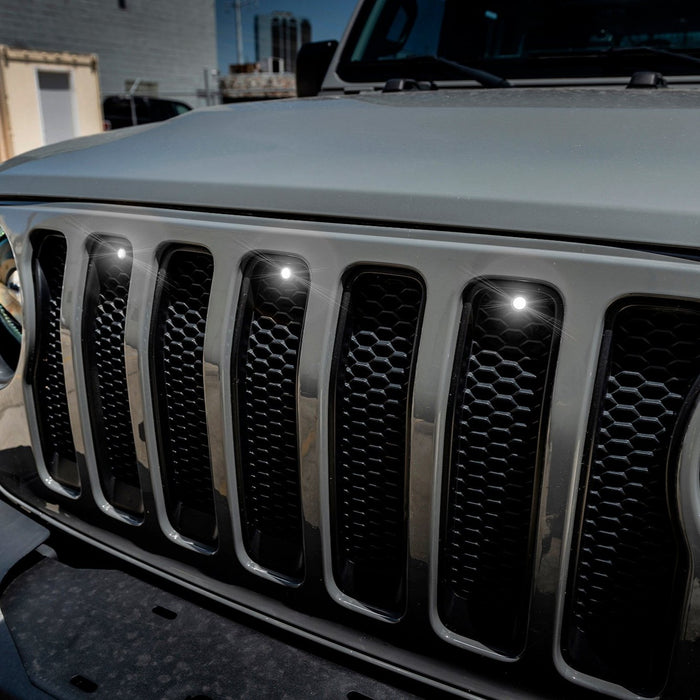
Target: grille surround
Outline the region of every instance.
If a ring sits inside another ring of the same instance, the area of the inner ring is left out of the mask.
[[[66,489],[70,495],[77,496],[81,489],[81,484],[67,398],[61,337],[61,314],[63,281],[66,269],[67,241],[60,232],[35,232],[34,239],[35,249],[33,263],[33,273],[37,306],[46,322],[38,325],[36,347],[31,368],[35,408],[37,415],[44,463],[50,476]]]
[[[554,289],[527,281],[488,279],[470,285],[465,292],[446,419],[445,458],[442,482],[441,545],[438,557],[438,608],[441,621],[450,632],[485,645],[497,655],[516,659],[525,648],[533,580],[535,536],[537,526],[544,452],[543,443],[547,433],[554,368],[557,357],[562,309],[561,299]],[[512,300],[520,295],[527,299],[527,308],[514,310]]]
[[[406,596],[408,472],[410,456],[410,422],[415,365],[425,300],[424,281],[408,270],[385,268],[357,268],[347,273],[343,282],[344,290],[337,330],[330,383],[332,400],[329,418],[330,441],[329,468],[333,576],[340,591],[388,619],[399,619],[405,612]],[[358,300],[354,295],[363,282],[388,299],[399,299],[398,290],[402,288],[414,296],[413,303],[404,304],[405,320],[392,319],[393,312],[369,293]],[[379,405],[385,401],[393,405],[394,415],[384,419]],[[358,433],[358,422],[364,416],[373,429],[366,434]],[[388,357],[399,358],[404,353],[408,362],[392,365]],[[376,318],[360,313],[365,306],[373,308]],[[387,454],[387,445],[399,451],[399,456]],[[380,541],[380,533],[389,539],[389,544]],[[352,358],[354,370],[349,369],[348,358]],[[381,494],[383,486],[391,493]],[[369,503],[363,504],[365,493]]]
[[[663,325],[675,315],[695,316],[695,323],[685,322],[700,332],[700,305],[640,298],[625,300],[609,309],[600,357],[586,447],[586,462],[581,474],[574,541],[568,579],[568,593],[562,631],[562,651],[571,667],[644,696],[658,695],[665,686],[675,644],[675,636],[685,603],[689,556],[680,525],[679,506],[674,497],[680,445],[691,410],[700,392],[700,369],[684,380],[671,376],[670,383],[679,391],[685,383],[685,396],[664,386],[663,375],[675,363],[678,370],[681,360],[662,366],[673,354],[658,345],[653,350],[655,364],[640,362],[634,370],[619,368],[619,356],[623,353],[641,361],[646,339],[639,333],[629,346],[630,332],[622,324],[645,326],[651,337],[674,333]],[[700,340],[695,340],[695,366],[700,368]],[[635,610],[646,609],[645,624],[641,625]],[[644,310],[644,319],[628,319],[636,310]],[[652,565],[646,578],[641,577],[645,562]],[[596,520],[601,520],[599,529],[592,533],[589,526]],[[659,412],[663,400],[676,406]],[[635,386],[629,383],[637,373],[642,381]],[[623,443],[637,447],[620,453]],[[670,430],[663,426],[664,418],[673,422]],[[626,429],[635,422],[640,424],[631,432]],[[604,439],[611,445],[607,450],[601,446]],[[628,336],[618,340],[614,331]],[[649,318],[657,317],[657,328]],[[632,402],[644,407],[640,412]]]
[[[151,332],[151,364],[160,467],[168,516],[177,531],[200,542],[205,548],[214,549],[217,537],[217,528],[206,415],[203,362],[204,340],[213,273],[213,256],[202,247],[176,246],[165,249],[161,257],[154,307],[157,311],[153,316]],[[193,440],[178,431],[178,427],[190,423]],[[187,470],[187,458],[196,465],[195,470]],[[198,267],[193,264],[196,258],[202,262]]]
[[[568,401],[569,397],[589,396],[599,351],[600,323],[611,301],[639,289],[673,298],[697,299],[699,268],[695,263],[663,260],[653,252],[602,250],[596,245],[541,242],[518,235],[508,238],[469,230],[462,235],[359,225],[257,221],[249,217],[178,210],[144,210],[107,205],[97,207],[65,203],[12,206],[12,236],[36,226],[65,232],[71,252],[83,255],[87,236],[96,231],[128,237],[137,260],[128,325],[129,388],[137,410],[133,417],[146,499],[145,521],[139,528],[90,510],[101,495],[89,487],[94,477],[85,406],[70,404],[76,438],[86,435],[89,478],[77,503],[44,477],[42,464],[34,465],[30,452],[13,452],[4,431],[0,477],[0,489],[46,519],[152,571],[154,566],[170,578],[218,599],[225,607],[249,612],[273,624],[346,650],[352,655],[447,689],[490,697],[532,691],[537,698],[570,696],[574,684],[625,697],[624,688],[612,688],[569,667],[558,650],[562,593],[555,599],[563,557],[568,557],[571,515],[564,519],[571,487],[570,474],[580,468],[579,446],[583,444],[590,399]],[[555,384],[551,455],[546,466],[538,549],[538,563],[527,652],[517,663],[507,664],[482,659],[483,649],[446,634],[435,613],[436,490],[429,480],[442,456],[441,439],[451,366],[445,355],[452,352],[464,285],[479,276],[528,276],[560,288],[567,304],[560,359],[565,369]],[[340,595],[328,570],[328,498],[326,473],[329,358],[337,322],[340,281],[349,265],[373,263],[418,268],[429,290],[416,377],[412,427],[407,616],[389,625]],[[299,390],[305,543],[310,554],[307,580],[294,589],[255,574],[236,543],[236,558],[229,529],[239,526],[234,492],[225,490],[235,467],[229,408],[228,369],[241,261],[256,250],[273,250],[301,256],[308,263],[314,281],[307,322],[308,338],[302,355]],[[211,439],[225,452],[216,456],[216,502],[221,534],[218,551],[205,553],[174,531],[165,513],[157,454],[148,341],[158,251],[181,242],[205,244],[217,260],[216,291],[207,343],[207,404],[224,432],[212,432]],[[85,269],[76,258],[65,281],[62,337],[64,355],[73,349],[78,383],[82,382],[79,347],[79,283]],[[27,405],[28,433],[35,455],[39,444],[30,384],[22,386],[19,379],[0,392],[0,402],[24,396]],[[26,341],[19,369],[23,376],[35,347],[37,318],[33,308],[28,308]],[[26,244],[17,249],[25,280],[30,279]],[[694,689],[685,672],[678,674],[679,685]],[[551,636],[553,621],[558,625],[555,640]],[[11,412],[0,413],[5,426]],[[68,391],[75,388],[67,371]]]
[[[124,347],[127,303],[131,276],[132,252],[130,244],[122,239],[101,237],[90,240],[88,248],[90,257],[87,273],[82,335],[87,399],[90,406],[90,419],[101,487],[107,502],[133,516],[143,515],[143,504],[132,424],[127,382]]]
[[[231,364],[231,386],[236,452],[236,469],[243,538],[246,551],[253,561],[292,583],[299,583],[304,578],[304,566],[298,430],[297,395],[300,345],[308,295],[309,272],[302,260],[288,256],[258,254],[247,262],[240,294]],[[287,280],[281,278],[281,269],[289,267],[292,277]]]

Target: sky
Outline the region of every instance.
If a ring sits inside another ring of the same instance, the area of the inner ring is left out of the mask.
[[[275,11],[288,11],[301,18],[309,19],[312,26],[312,41],[332,39],[340,39],[357,0],[242,0],[242,11],[244,62],[255,62],[254,19],[255,14],[268,14]],[[216,0],[217,10],[217,35],[219,71],[227,74],[229,65],[237,62],[235,19],[234,4],[233,0]]]

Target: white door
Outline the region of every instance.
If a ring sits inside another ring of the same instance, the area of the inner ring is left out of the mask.
[[[71,77],[69,72],[51,71],[44,71],[38,70],[38,85],[42,120],[44,143],[49,144],[76,136],[73,102],[73,92],[71,86]]]

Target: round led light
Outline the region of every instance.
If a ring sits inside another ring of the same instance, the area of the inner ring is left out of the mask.
[[[120,259],[125,259],[126,257],[126,250],[123,248],[119,248],[117,251],[117,257]]]
[[[281,277],[286,280],[290,279],[292,275],[292,270],[288,267],[283,267],[280,272]]]
[[[521,296],[517,296],[513,298],[512,303],[513,308],[518,311],[523,310],[527,307],[527,301],[525,297]]]

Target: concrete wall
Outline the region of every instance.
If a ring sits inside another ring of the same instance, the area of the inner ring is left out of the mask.
[[[82,136],[101,132],[103,124],[99,90],[97,58],[93,55],[82,55],[9,49],[0,45],[0,161],[31,149],[45,145],[46,141],[39,91],[38,71],[50,72],[54,71],[69,75],[73,120],[72,136]]]
[[[204,87],[204,67],[215,68],[217,64],[215,13],[214,0],[0,0],[0,44],[21,48],[98,54],[100,66],[100,82],[103,95],[125,92],[125,82],[141,77],[145,81],[158,83],[158,96],[177,98],[196,106],[203,104],[203,99],[195,97]]]

